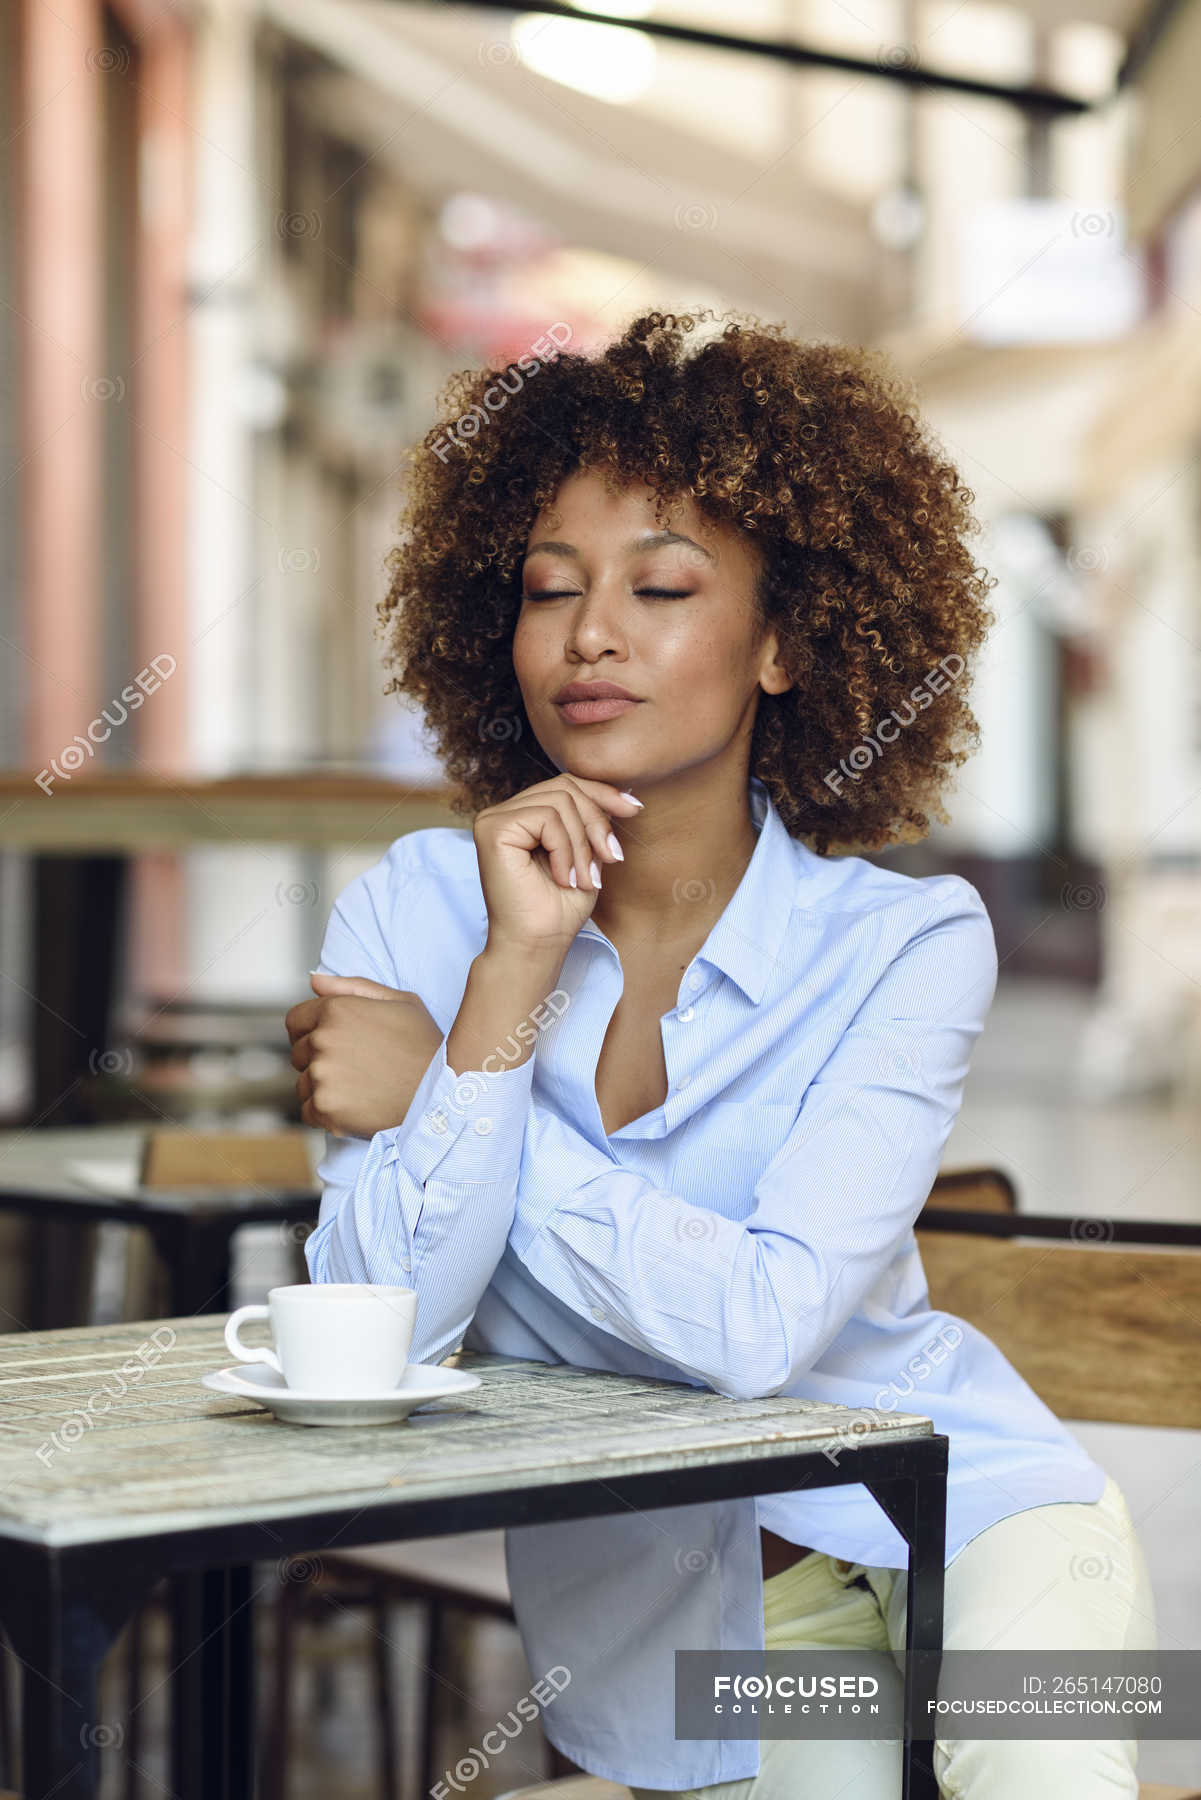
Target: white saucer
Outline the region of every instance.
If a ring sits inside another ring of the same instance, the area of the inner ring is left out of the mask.
[[[441,1366],[409,1364],[397,1388],[386,1392],[329,1395],[288,1388],[282,1375],[265,1363],[244,1362],[202,1376],[201,1383],[213,1391],[251,1398],[260,1402],[283,1421],[307,1425],[358,1426],[403,1421],[417,1406],[434,1399],[462,1393],[482,1385],[480,1375]]]

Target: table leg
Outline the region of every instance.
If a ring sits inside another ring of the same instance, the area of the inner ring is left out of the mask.
[[[127,890],[128,858],[122,855],[38,854],[33,859],[34,978],[32,985],[40,1003],[32,1012],[33,1058],[33,1092],[30,1111],[39,1124],[58,1126],[90,1122],[93,1114],[78,1093],[81,1082],[95,1070],[94,1056],[112,1046],[110,1037],[118,940]]]
[[[176,1219],[155,1221],[154,1234],[168,1271],[170,1317],[194,1317],[209,1313],[224,1313],[232,1310],[232,1239],[238,1223],[236,1217],[190,1217],[182,1214]]]
[[[104,1658],[132,1611],[142,1603],[151,1583],[144,1572],[125,1566],[104,1547],[93,1556],[76,1555],[68,1562],[59,1554],[12,1543],[0,1549],[0,1585],[3,1625],[21,1665],[22,1725],[20,1793],[35,1800],[53,1795],[54,1800],[97,1800],[100,1792],[100,1751],[122,1743],[122,1725],[102,1720],[99,1709],[99,1673]]]
[[[906,1634],[906,1725],[912,1757],[908,1780],[903,1783],[902,1800],[940,1800],[933,1764],[936,1718],[931,1706],[937,1697],[942,1652],[945,1573],[945,1534],[946,1472],[919,1478],[913,1482],[913,1528],[909,1543]]]
[[[902,1479],[865,1481],[865,1485],[908,1542],[908,1561],[904,1707],[905,1733],[902,1778],[902,1800],[940,1800],[933,1762],[937,1718],[928,1704],[936,1699],[942,1654],[945,1575],[946,1472],[945,1451],[941,1468],[934,1465],[917,1476]]]
[[[171,1681],[172,1789],[178,1800],[252,1800],[254,1785],[255,1660],[254,1656],[252,1566],[242,1565],[176,1576],[171,1582],[173,1657]]]

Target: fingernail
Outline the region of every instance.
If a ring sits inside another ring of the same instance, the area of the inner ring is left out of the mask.
[[[595,859],[590,862],[590,873],[593,884],[599,889],[602,884],[600,871]]]
[[[607,838],[607,843],[610,850],[615,857],[619,860],[624,860],[624,853],[619,842],[614,833],[610,832]]]
[[[576,872],[574,866],[570,869],[569,880],[569,884],[574,888],[578,888],[578,882]]]
[[[623,798],[627,799],[641,808],[644,804],[635,795],[623,790],[619,790]]]

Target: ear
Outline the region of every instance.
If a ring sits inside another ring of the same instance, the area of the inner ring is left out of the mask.
[[[769,634],[765,642],[763,658],[760,664],[759,679],[760,685],[766,693],[775,694],[787,691],[795,685],[794,681],[780,661],[778,654],[778,641],[774,632]]]

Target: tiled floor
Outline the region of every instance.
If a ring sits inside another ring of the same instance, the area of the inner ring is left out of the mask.
[[[1201,1121],[1187,1107],[1138,1103],[1089,1106],[1072,1095],[1073,1046],[1088,1000],[1079,988],[1003,981],[975,1054],[963,1108],[945,1151],[944,1167],[989,1161],[1006,1167],[1018,1184],[1020,1203],[1031,1209],[1086,1215],[1201,1219]],[[1201,1434],[1082,1424],[1073,1429],[1122,1486],[1143,1539],[1156,1592],[1162,1646],[1201,1649]],[[349,1612],[311,1632],[295,1685],[296,1726],[289,1800],[374,1800],[379,1791],[372,1777],[375,1736],[367,1620]],[[525,1691],[530,1680],[517,1634],[497,1623],[477,1626],[469,1660],[459,1678],[446,1671],[450,1687],[463,1689],[461,1703],[448,1693],[438,1768],[452,1768]],[[406,1746],[403,1800],[420,1800],[414,1766],[420,1669],[417,1615],[400,1607],[391,1616],[395,1691]],[[541,1735],[533,1728],[494,1767],[482,1770],[465,1788],[471,1800],[482,1800],[545,1774]],[[238,1300],[258,1299],[275,1280],[301,1278],[280,1266],[279,1234],[269,1227],[244,1234],[238,1280]],[[1145,1780],[1201,1784],[1201,1742],[1144,1745],[1139,1771]],[[167,1794],[163,1689],[145,1702],[144,1800],[162,1800]],[[262,1607],[259,1622],[261,1667],[265,1686],[273,1663],[270,1608]],[[125,1800],[115,1766],[102,1800]],[[146,1670],[147,1691],[162,1680],[163,1666]],[[118,1692],[105,1718],[121,1718]]]

